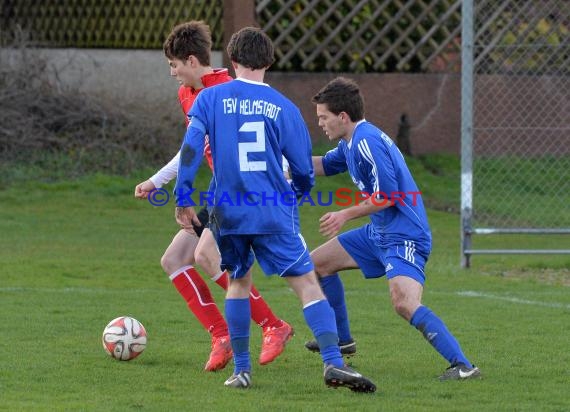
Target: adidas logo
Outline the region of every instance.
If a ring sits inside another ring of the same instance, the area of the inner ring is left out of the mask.
[[[386,267],[385,271],[387,272],[393,269],[393,267],[389,262],[388,265]]]
[[[428,333],[427,336],[427,340],[431,342],[437,335],[437,333]]]

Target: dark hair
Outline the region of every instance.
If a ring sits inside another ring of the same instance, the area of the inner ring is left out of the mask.
[[[364,118],[364,99],[356,82],[350,79],[342,77],[337,77],[324,86],[317,94],[312,97],[312,102],[316,104],[326,104],[329,111],[337,115],[342,112],[346,112],[352,121],[355,122]]]
[[[163,49],[165,54],[168,59],[173,59],[186,60],[191,54],[197,58],[201,65],[206,66],[210,66],[210,59],[212,43],[210,28],[204,21],[190,21],[175,26],[168,36],[163,45]]]
[[[270,38],[260,29],[253,27],[244,27],[232,35],[227,47],[227,53],[231,61],[253,70],[267,68],[272,65],[275,60],[274,55],[274,47]]]

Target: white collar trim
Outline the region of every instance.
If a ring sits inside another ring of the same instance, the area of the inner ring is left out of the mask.
[[[267,83],[259,82],[243,78],[239,78],[234,79],[240,81],[247,83],[259,85],[270,87]]]

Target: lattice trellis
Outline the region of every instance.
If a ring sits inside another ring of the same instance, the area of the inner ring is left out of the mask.
[[[222,15],[222,0],[204,0],[186,1],[164,0],[1,0],[0,30],[7,32],[11,31],[19,25],[35,44],[60,47],[125,48],[161,48],[164,39],[175,24],[190,20],[204,20],[211,26],[215,49],[222,48],[223,38]]]
[[[460,12],[461,0],[258,0],[256,7],[257,19],[262,28],[274,39],[277,52],[277,66],[282,69],[290,69],[363,72],[376,71],[442,71],[457,70],[459,66],[461,19]]]

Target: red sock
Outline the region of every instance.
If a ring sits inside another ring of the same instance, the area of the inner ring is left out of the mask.
[[[216,279],[215,278],[215,283],[219,285],[223,290],[227,291],[229,282],[227,272],[225,271],[221,273],[220,273]]]
[[[207,331],[214,337],[219,337],[229,335],[227,325],[224,319],[214,301],[208,287],[198,272],[191,266],[180,268],[175,274],[170,276],[172,282],[180,294],[187,303],[188,307]]]
[[[269,327],[277,327],[282,325],[281,320],[275,316],[273,312],[254,286],[252,286],[249,299],[251,310],[251,317],[255,323],[264,328]],[[224,273],[215,280],[216,283],[226,291],[228,287],[228,277],[226,272],[222,272]]]
[[[262,328],[282,326],[282,321],[276,317],[264,299],[259,293],[256,288],[252,285],[249,298],[250,302],[251,312],[251,318]]]

